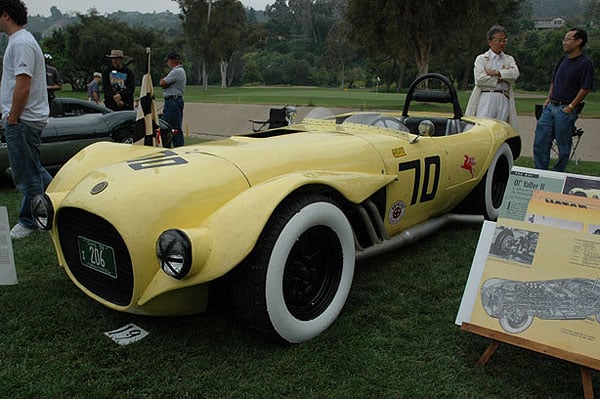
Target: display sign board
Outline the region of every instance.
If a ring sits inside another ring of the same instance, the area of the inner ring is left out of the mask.
[[[500,216],[497,223],[485,222],[456,320],[459,325],[465,323],[539,344],[543,347],[571,354],[597,360],[600,366],[600,178],[515,167],[511,173]]]
[[[10,226],[8,218],[7,208],[3,206],[0,209],[0,285],[13,285],[18,283],[17,278],[12,243],[10,236]]]

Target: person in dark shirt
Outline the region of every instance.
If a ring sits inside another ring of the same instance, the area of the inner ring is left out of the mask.
[[[46,69],[46,74],[47,90],[49,106],[51,106],[53,100],[56,96],[55,92],[63,89],[62,88],[63,82],[57,68],[50,64],[53,58],[49,53],[44,54]]]
[[[536,126],[533,153],[536,168],[545,170],[549,168],[550,154],[553,139],[556,139],[559,155],[553,169],[560,172],[565,172],[572,148],[572,134],[580,109],[580,105],[592,88],[593,84],[594,70],[593,62],[582,50],[587,41],[587,34],[583,29],[573,28],[566,33],[562,42],[565,55],[556,68],[552,78],[547,98],[544,104],[544,108]]]
[[[111,67],[106,70],[103,75],[103,82],[104,102],[106,107],[115,111],[130,110],[134,110],[134,95],[135,87],[134,74],[123,62],[124,58],[124,54],[122,50],[111,50],[111,54],[106,56],[111,59]]]

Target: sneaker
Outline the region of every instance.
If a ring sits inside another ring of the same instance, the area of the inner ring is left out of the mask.
[[[10,234],[12,239],[20,239],[28,236],[37,230],[35,229],[29,228],[20,224],[21,223],[18,223],[11,229]]]

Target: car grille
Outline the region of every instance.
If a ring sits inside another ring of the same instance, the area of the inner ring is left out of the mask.
[[[133,277],[131,259],[124,241],[115,228],[105,220],[91,213],[75,208],[62,208],[57,215],[57,227],[61,248],[69,269],[77,281],[96,295],[116,305],[123,306],[128,305],[131,301],[133,289]],[[82,264],[80,256],[79,237],[83,237],[111,247],[114,251],[114,258],[116,265],[116,278],[102,273]]]

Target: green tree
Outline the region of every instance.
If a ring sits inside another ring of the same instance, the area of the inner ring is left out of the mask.
[[[202,66],[202,75],[201,79],[204,90],[208,90],[208,79],[209,69],[214,65],[219,65],[221,77],[221,85],[226,87],[228,66],[234,58],[241,56],[242,38],[246,29],[246,20],[245,11],[241,2],[234,0],[177,0],[183,16],[183,28],[191,53],[198,59]]]
[[[214,61],[217,57],[214,53],[214,49],[210,46],[211,35],[210,22],[211,24],[212,0],[177,0],[183,17],[183,30],[193,57],[199,59],[201,67],[201,80],[204,90],[208,90],[208,68]]]
[[[357,45],[349,39],[350,27],[345,21],[339,20],[330,30],[325,43],[324,64],[326,68],[335,70],[334,76],[337,77],[332,81],[339,83],[342,89],[344,88],[346,77],[346,70],[356,58],[359,54],[359,50]]]
[[[486,36],[489,29],[492,25],[499,24],[506,28],[509,36],[509,43],[507,47],[507,53],[513,55],[513,41],[519,34],[525,12],[525,19],[530,17],[526,0],[465,0],[457,7],[452,7],[447,10],[447,15],[455,16],[439,22],[437,38],[433,43],[432,51],[435,55],[431,66],[458,81],[462,89],[466,89],[469,84],[473,83],[473,65],[475,57],[489,48]],[[455,28],[460,25],[460,29]]]
[[[398,73],[403,73],[405,60],[412,55],[417,74],[429,72],[431,65],[441,68],[441,72],[451,75],[463,75],[465,70],[472,69],[472,60],[481,43],[485,44],[485,33],[493,23],[499,22],[498,16],[508,20],[518,11],[520,3],[526,0],[467,0],[460,2],[452,0],[408,0],[399,2],[395,0],[349,0],[347,19],[353,29],[353,38],[370,50],[368,56],[381,62],[384,57],[395,61],[382,64],[398,67]],[[451,65],[458,60],[469,60],[464,65]]]
[[[98,71],[108,67],[110,63],[106,55],[110,53],[110,49],[122,49],[128,58],[127,61],[139,83],[146,70],[145,55],[145,48],[149,47],[153,49],[154,54],[166,54],[168,45],[161,32],[141,27],[132,28],[115,20],[98,15],[96,11],[91,11],[88,15],[78,14],[78,22],[53,31],[52,35],[42,41],[42,48],[53,55],[53,62],[59,70],[65,82],[72,85],[73,90],[80,91],[84,90],[94,71]],[[164,64],[154,62],[152,66],[152,75],[154,80],[159,78],[164,71]]]
[[[213,20],[216,31],[212,32],[214,37],[212,42],[216,49],[219,59],[219,64],[221,79],[221,87],[226,89],[228,81],[227,77],[229,69],[232,65],[236,65],[235,61],[241,57],[242,53],[246,29],[246,16],[245,11],[241,2],[236,0],[220,0],[215,3],[213,13]],[[231,70],[232,76],[235,71]]]
[[[373,67],[374,74],[382,79],[384,85],[388,88],[396,81],[398,90],[402,85],[403,76],[409,59],[415,55],[416,48],[411,41],[410,30],[407,24],[398,22],[403,21],[401,8],[405,7],[404,2],[402,7],[398,7],[398,2],[391,0],[377,0],[373,1],[363,0],[349,0],[346,19],[350,26],[350,38],[367,50],[367,54]]]

